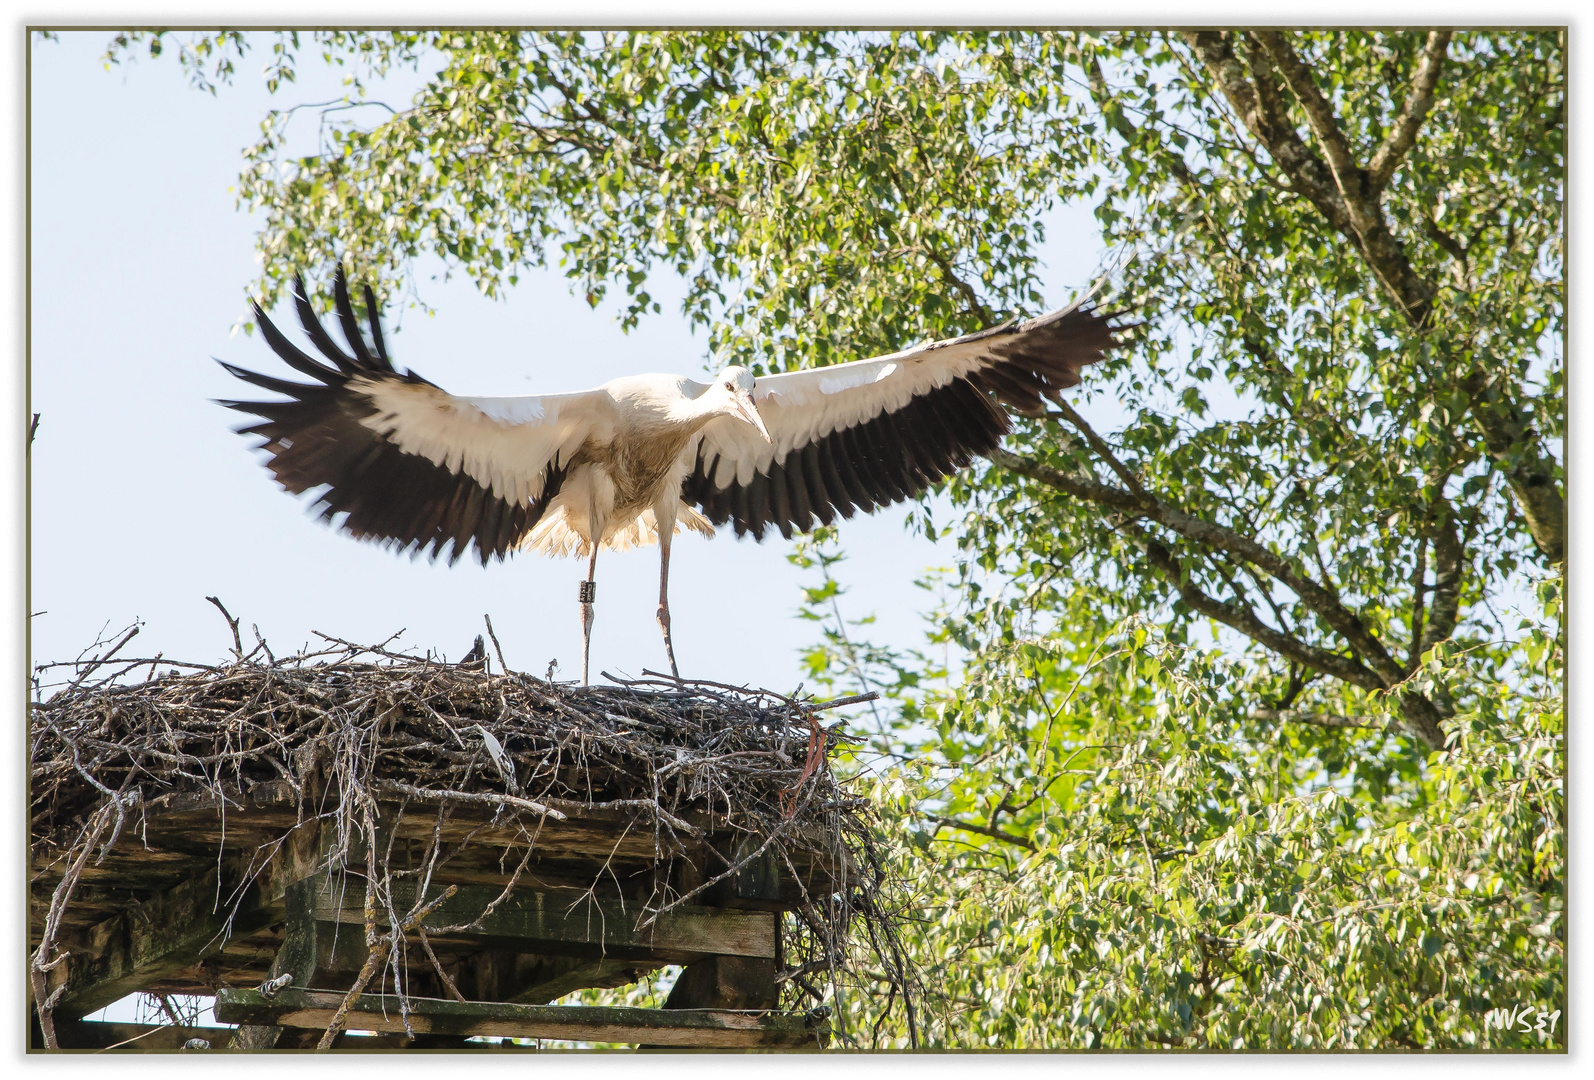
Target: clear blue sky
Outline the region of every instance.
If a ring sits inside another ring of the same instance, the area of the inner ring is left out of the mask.
[[[314,640],[314,630],[365,643],[405,630],[400,644],[461,656],[490,614],[510,665],[539,673],[555,658],[565,679],[579,676],[578,561],[522,556],[486,568],[412,561],[334,533],[276,487],[245,440],[229,430],[240,418],[210,402],[245,390],[209,358],[288,375],[258,337],[235,333],[256,269],[252,218],[236,208],[232,187],[266,108],[339,97],[341,76],[315,61],[302,67],[299,83],[271,99],[257,75],[264,58],[243,61],[236,85],[213,97],[190,90],[172,57],[103,69],[107,32],[83,30],[32,46],[32,409],[43,414],[32,469],[32,638],[35,661],[73,658],[102,632],[143,621],[132,652],[211,662],[226,653],[231,637],[205,596],[216,595],[280,655]],[[390,311],[394,358],[454,392],[506,394],[584,389],[616,376],[647,371],[703,372],[706,346],[669,307],[627,336],[607,311],[575,299],[556,270],[526,274],[503,302],[485,299],[467,280],[441,281],[438,261],[415,284],[436,313]],[[801,680],[797,651],[817,637],[814,625],[794,619],[804,575],[788,564],[786,541],[738,541],[728,532],[712,541],[683,535],[672,561],[672,608],[681,673],[790,691]],[[877,614],[876,640],[916,644],[926,595],[912,583],[929,566],[952,562],[952,551],[906,532],[900,507],[843,523],[845,615]],[[655,620],[657,548],[600,555],[593,669],[634,673],[666,666]],[[1091,277],[1102,255],[1087,212],[1058,214],[1049,239],[1049,293],[1060,301]],[[401,105],[419,82],[412,74],[372,93]],[[296,134],[314,139],[315,113],[304,111]],[[668,297],[675,283],[664,277],[654,294]]]

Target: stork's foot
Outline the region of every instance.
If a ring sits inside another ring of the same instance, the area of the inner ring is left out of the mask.
[[[667,605],[661,604],[657,611],[657,619],[662,631],[671,673],[673,677],[679,678],[679,673],[673,651],[670,616]]]

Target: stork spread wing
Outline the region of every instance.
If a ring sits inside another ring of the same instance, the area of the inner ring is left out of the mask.
[[[306,335],[331,366],[312,358],[291,343],[256,304],[253,313],[266,341],[281,359],[316,382],[300,384],[221,364],[241,380],[287,397],[278,401],[224,401],[219,403],[263,419],[237,431],[262,437],[269,468],[283,487],[294,494],[324,487],[314,506],[325,521],[346,514],[339,526],[357,538],[374,540],[417,553],[428,546],[434,559],[449,545],[451,564],[473,543],[483,566],[492,555],[502,559],[539,521],[564,479],[564,466],[582,438],[577,431],[587,393],[505,398],[469,398],[452,396],[413,372],[398,373],[389,361],[371,288],[363,289],[371,340],[367,344],[352,305],[341,265],[335,280],[336,312],[350,351],[346,353],[325,330],[309,302],[302,278],[295,280],[294,304]]]
[[[757,540],[771,524],[785,536],[845,517],[915,496],[979,455],[993,451],[1012,426],[1003,406],[1028,416],[1044,412],[1043,400],[1079,383],[1079,370],[1116,345],[1108,317],[1083,302],[1042,316],[868,360],[758,378],[753,396],[772,440],[766,444],[748,424],[720,417],[704,428],[697,445],[695,469],[683,486],[683,499],[699,506],[715,525],[733,522],[738,536],[751,531]]]

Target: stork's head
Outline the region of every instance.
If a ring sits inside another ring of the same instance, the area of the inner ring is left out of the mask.
[[[768,443],[772,440],[753,400],[754,376],[744,368],[737,366],[728,366],[722,370],[716,378],[713,391],[722,401],[720,411],[751,424]]]

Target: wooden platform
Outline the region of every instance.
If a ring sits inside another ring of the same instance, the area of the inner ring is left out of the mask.
[[[666,835],[633,808],[567,806],[529,828],[488,807],[453,807],[441,825],[437,807],[398,798],[382,806],[379,843],[396,877],[391,904],[400,915],[455,890],[422,920],[396,958],[409,1004],[411,1043],[393,994],[366,993],[347,1027],[400,1035],[400,1045],[460,1047],[472,1035],[637,1043],[667,1047],[819,1047],[829,1031],[809,1014],[775,1012],[782,965],[781,912],[795,907],[803,891],[822,896],[846,876],[841,867],[757,858],[689,903],[650,919],[659,904],[714,877],[750,850],[746,835],[714,833],[706,818],[687,822],[701,835]],[[62,923],[61,942],[71,956],[49,975],[49,991],[65,986],[55,1008],[61,1047],[111,1046],[110,1033],[74,1020],[139,991],[217,997],[217,1019],[278,1032],[265,1045],[299,1046],[293,1031],[323,1027],[366,960],[363,846],[332,858],[337,839],[328,823],[308,816],[287,784],[258,784],[225,800],[176,792],[135,809],[103,861],[88,863]],[[665,1010],[595,1009],[547,1004],[578,989],[625,986],[670,963],[687,966]],[[61,865],[33,866],[30,928],[35,946]],[[436,834],[453,854],[433,868],[424,897],[417,893],[424,853]],[[283,972],[294,974],[292,988],[267,1001],[255,987]],[[130,1049],[167,1044],[174,1037],[147,1030],[124,1034]],[[493,905],[521,867],[514,890]],[[360,1045],[360,1037],[344,1036],[339,1047]]]
[[[814,1016],[757,1010],[655,1009],[615,1007],[540,1006],[412,998],[407,1001],[410,1029],[422,1035],[489,1036],[638,1044],[685,1048],[819,1047],[825,1031],[823,1021]],[[223,990],[217,999],[216,1016],[222,1022],[325,1030],[340,1004],[342,993],[284,990],[268,1001],[257,991]],[[391,995],[365,995],[349,1014],[350,1028],[387,1033],[405,1033],[405,1019],[398,999]]]

